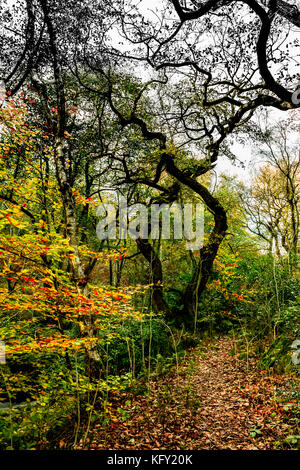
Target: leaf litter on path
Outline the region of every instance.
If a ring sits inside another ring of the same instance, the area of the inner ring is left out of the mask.
[[[89,449],[182,450],[222,449],[237,450],[265,450],[274,448],[276,442],[283,440],[289,428],[284,419],[284,410],[274,399],[276,387],[284,387],[289,378],[288,376],[271,375],[257,368],[255,360],[249,359],[248,371],[245,362],[230,354],[233,345],[230,337],[220,337],[213,346],[200,346],[190,351],[180,365],[177,373],[175,368],[168,374],[150,381],[147,393],[143,395],[124,394],[113,397],[109,423],[105,426],[95,423]]]

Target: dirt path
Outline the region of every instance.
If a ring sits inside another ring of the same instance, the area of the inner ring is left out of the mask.
[[[274,448],[274,443],[289,431],[289,425],[285,424],[282,408],[274,399],[275,390],[284,387],[288,379],[281,376],[268,376],[267,373],[255,370],[255,364],[250,362],[248,372],[245,361],[239,360],[231,354],[233,345],[231,340],[225,337],[218,340],[211,346],[194,349],[180,365],[178,372],[174,371],[150,383],[150,392],[143,395],[114,397],[110,414],[111,420],[106,429],[99,425],[95,426],[90,448],[99,449],[215,449],[238,449],[249,450]]]

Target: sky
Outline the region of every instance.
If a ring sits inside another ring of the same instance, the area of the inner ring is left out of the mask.
[[[253,146],[250,142],[244,145],[237,143],[233,144],[231,148],[232,152],[244,163],[245,169],[239,163],[233,164],[227,157],[220,158],[215,168],[216,173],[218,176],[225,172],[228,175],[237,177],[245,183],[249,182],[249,180],[258,169],[264,163],[258,155],[253,143]],[[281,111],[274,109],[270,113],[270,122],[272,125],[283,120],[287,120],[287,111]],[[256,112],[259,113],[260,109]]]
[[[253,173],[261,164],[259,158],[255,155],[254,146],[252,146],[250,142],[244,145],[236,142],[231,147],[232,152],[244,163],[244,167],[238,163],[234,164],[226,157],[220,157],[215,168],[215,173],[217,177],[221,174],[225,173],[231,176],[236,176],[243,181],[247,182]],[[155,17],[153,12],[157,8],[159,12],[161,5],[161,0],[136,0],[136,4],[138,4],[140,12],[148,18],[151,19]],[[270,112],[270,119],[272,123],[278,122],[283,119],[287,119],[287,112],[281,111],[275,109]],[[293,57],[291,62],[295,61],[295,71],[293,66],[292,68],[292,73],[298,72],[300,82],[299,57]],[[299,30],[293,27],[289,36],[292,40],[299,37]],[[300,7],[300,0],[287,0],[289,4],[294,4]],[[117,32],[114,39],[117,43],[119,37]]]

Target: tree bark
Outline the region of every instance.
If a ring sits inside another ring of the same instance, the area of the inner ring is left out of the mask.
[[[163,272],[160,258],[156,253],[151,243],[147,240],[139,238],[136,241],[138,250],[142,253],[146,260],[149,262],[151,275],[151,282],[153,285],[151,295],[151,302],[155,313],[166,313],[169,318],[172,314],[171,310],[168,307],[164,299],[163,294]]]
[[[198,300],[205,287],[212,269],[213,263],[217,254],[219,247],[225,236],[228,227],[227,222],[227,216],[224,209],[216,197],[211,194],[208,189],[176,166],[172,157],[165,154],[166,169],[170,175],[174,177],[180,182],[190,188],[200,196],[209,210],[213,214],[214,220],[214,227],[206,244],[200,250],[200,259],[193,273],[192,279],[183,292],[184,316],[185,323],[190,327],[196,324]]]
[[[79,252],[79,248],[77,230],[77,221],[74,196],[69,181],[65,166],[65,162],[69,159],[69,145],[67,139],[60,137],[56,137],[55,142],[55,161],[57,178],[62,198],[65,222],[65,235],[69,242],[72,249],[71,253],[73,256],[70,260],[71,271],[73,282],[76,287],[79,294],[89,298],[88,280]],[[80,323],[81,336],[91,339],[95,338],[93,326],[94,318],[90,315],[84,317]],[[92,364],[97,364],[101,360],[97,349],[96,340],[87,345],[87,354]]]

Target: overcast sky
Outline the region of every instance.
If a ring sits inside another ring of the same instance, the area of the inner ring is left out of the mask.
[[[245,145],[237,143],[231,147],[232,152],[244,163],[245,167],[244,169],[239,163],[233,164],[227,157],[219,157],[218,162],[215,168],[216,174],[219,175],[225,172],[230,175],[234,176],[235,175],[246,182],[255,168],[258,168],[261,164],[259,157],[256,155],[254,147],[250,142]],[[155,16],[153,12],[157,9],[159,11],[161,7],[161,0],[136,0],[136,4],[138,4],[140,12],[148,18],[153,20]],[[270,112],[270,119],[272,123],[287,118],[287,112],[281,111],[275,109]],[[291,73],[298,73],[300,80],[299,57],[293,57],[295,70]],[[299,30],[291,30],[289,37],[292,40],[298,37],[299,39]],[[295,4],[300,7],[300,0],[286,0],[291,4]],[[119,37],[117,32],[113,33],[115,42],[118,42]],[[256,112],[259,113],[260,109]]]

